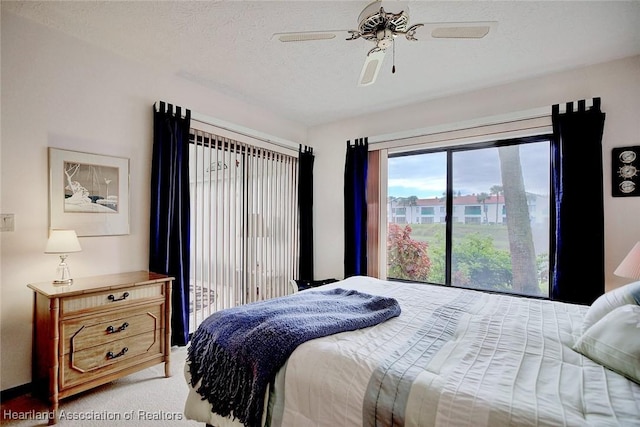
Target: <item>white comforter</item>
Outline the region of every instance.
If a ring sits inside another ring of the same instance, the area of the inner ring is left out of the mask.
[[[269,401],[272,426],[304,427],[373,426],[559,426],[621,426],[640,425],[640,386],[572,350],[571,346],[579,333],[586,307],[549,301],[499,295],[452,288],[384,281],[367,277],[353,277],[322,288],[342,287],[397,298],[402,309],[402,315],[377,326],[309,341],[295,350],[279,374]],[[240,425],[236,422],[213,415],[206,401],[191,388],[184,410],[186,417],[221,427]]]

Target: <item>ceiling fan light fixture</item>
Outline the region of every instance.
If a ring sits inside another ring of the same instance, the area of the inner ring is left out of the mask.
[[[392,45],[395,36],[392,31],[387,28],[376,31],[376,37],[377,41],[376,43],[378,48],[382,50],[386,49]]]

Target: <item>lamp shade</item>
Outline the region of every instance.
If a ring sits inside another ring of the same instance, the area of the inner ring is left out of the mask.
[[[75,231],[73,230],[51,230],[49,238],[45,249],[45,253],[64,254],[82,251],[81,247]]]
[[[637,242],[621,263],[614,272],[615,275],[634,279],[640,279],[640,242]]]

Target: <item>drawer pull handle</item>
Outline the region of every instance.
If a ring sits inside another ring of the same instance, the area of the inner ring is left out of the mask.
[[[127,292],[123,292],[125,293],[119,298],[114,298],[116,297],[112,294],[111,293],[108,297],[109,300],[113,302],[117,301],[124,300],[131,295]]]
[[[128,350],[127,346],[126,348],[125,346],[119,353],[115,354],[112,352],[111,351],[107,352],[106,356],[109,360],[117,358],[124,355]]]
[[[124,322],[121,326],[116,329],[113,325],[112,327],[111,325],[106,328],[106,332],[109,334],[121,332],[125,330],[129,325],[127,322]]]

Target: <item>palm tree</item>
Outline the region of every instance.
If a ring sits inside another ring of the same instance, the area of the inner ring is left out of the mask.
[[[411,220],[409,219],[406,221],[411,222],[412,222],[414,217],[413,215],[413,211],[412,207],[418,206],[417,205],[418,197],[414,195],[413,195],[406,198],[406,202],[409,207]]]
[[[490,189],[490,194],[495,194],[496,196],[496,216],[495,223],[498,224],[498,219],[499,201],[499,197],[500,195],[503,191],[503,187],[499,185],[493,185]]]
[[[486,207],[486,203],[487,199],[489,199],[490,195],[485,192],[483,192],[477,195],[477,201],[483,205],[483,210],[485,217],[485,223],[488,223],[488,213]]]

